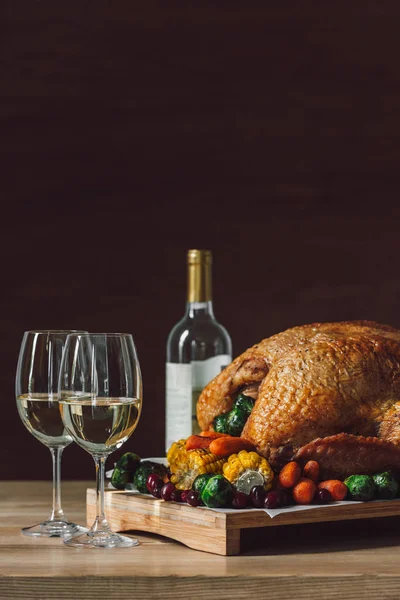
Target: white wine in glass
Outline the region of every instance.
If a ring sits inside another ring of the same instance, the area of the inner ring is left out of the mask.
[[[93,455],[107,455],[118,449],[130,436],[136,428],[140,415],[140,401],[136,398],[110,398],[94,397],[86,400],[70,398],[60,404],[65,425],[80,446]]]
[[[50,449],[53,461],[53,509],[49,518],[45,521],[36,525],[22,529],[24,535],[50,537],[67,537],[71,535],[87,531],[87,529],[69,521],[63,511],[61,504],[61,456],[65,447],[72,443],[73,439],[62,422],[58,400],[58,380],[63,348],[70,330],[65,331],[48,330],[44,331],[25,331],[21,345],[16,376],[16,402],[19,415],[24,425],[32,435]]]
[[[64,541],[68,546],[108,548],[133,546],[139,544],[136,539],[112,532],[106,520],[104,509],[104,484],[105,462],[109,455],[124,444],[136,428],[140,418],[142,403],[142,381],[139,363],[131,334],[98,333],[100,334],[72,334],[68,336],[63,355],[58,390],[62,419],[67,430],[77,444],[93,456],[96,469],[97,510],[95,522],[87,533],[76,535]]]

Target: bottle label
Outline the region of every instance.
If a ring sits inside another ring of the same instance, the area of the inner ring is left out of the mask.
[[[193,389],[202,391],[202,389],[232,361],[231,355],[218,355],[202,361],[191,361],[192,371],[192,385]]]
[[[232,361],[231,355],[219,355],[203,361],[193,361],[189,364],[166,363],[166,451],[175,441],[187,437],[193,433],[199,433],[196,414],[196,405],[199,396],[204,387]]]
[[[191,424],[191,402],[192,389],[191,385],[192,377],[192,369],[191,364],[186,364],[166,363],[166,450],[168,450],[174,441],[190,436]]]

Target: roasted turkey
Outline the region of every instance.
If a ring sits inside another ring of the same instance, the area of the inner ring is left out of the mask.
[[[238,393],[246,393],[257,400],[242,432],[243,437],[254,444],[258,452],[266,456],[277,469],[293,457],[301,462],[311,459],[318,460],[324,477],[344,477],[353,473],[372,473],[388,468],[400,473],[400,331],[386,325],[368,321],[352,321],[332,323],[316,323],[292,328],[263,340],[240,355],[203,389],[197,404],[197,419],[203,431],[212,428],[213,417],[229,411]]]

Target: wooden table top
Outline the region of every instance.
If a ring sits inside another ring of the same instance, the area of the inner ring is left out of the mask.
[[[328,530],[320,523],[313,529],[296,526],[266,528],[254,532],[249,549],[238,556],[225,557],[192,550],[178,543],[154,535],[135,533],[141,543],[138,547],[118,549],[77,549],[64,546],[60,539],[36,539],[23,536],[20,532],[21,527],[32,525],[49,516],[51,501],[51,482],[1,482],[0,487],[0,599],[22,598],[26,599],[115,598],[121,599],[154,598],[231,598],[248,598],[253,594],[271,599],[331,599],[394,598],[400,596],[400,525],[398,517],[359,522],[355,525],[334,523]],[[63,482],[63,508],[70,519],[85,524],[85,497],[87,487],[93,487],[93,482]],[[271,530],[268,538],[261,537],[265,529]]]

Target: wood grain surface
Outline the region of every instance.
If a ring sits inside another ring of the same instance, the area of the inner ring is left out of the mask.
[[[290,326],[315,321],[370,318],[400,327],[400,241],[398,236],[400,211],[400,39],[398,32],[400,5],[395,0],[322,3],[303,0],[281,4],[260,1],[220,3],[138,2],[100,0],[94,4],[73,0],[67,2],[3,0],[0,11],[0,113],[1,193],[0,246],[2,291],[0,299],[0,391],[3,444],[11,450],[9,459],[0,463],[0,479],[51,478],[49,452],[21,426],[14,404],[14,374],[23,330],[35,328],[82,328],[94,331],[128,331],[135,336],[144,377],[144,412],[139,427],[125,448],[153,457],[164,453],[164,375],[165,343],[170,328],[183,315],[185,299],[185,251],[192,246],[213,249],[215,314],[231,333],[235,355],[257,341]],[[63,478],[89,479],[93,474],[91,458],[72,445],[63,457]],[[35,466],[27,469],[26,456]]]
[[[3,482],[0,489],[0,600],[19,598],[39,600],[78,597],[85,600],[99,597],[116,598],[205,598],[248,598],[250,594],[280,600],[290,597],[334,600],[338,599],[397,598],[400,594],[400,578],[398,564],[400,531],[398,519],[373,519],[367,523],[348,522],[344,528],[337,522],[332,528],[322,524],[313,527],[300,525],[287,528],[271,527],[272,537],[254,546],[259,536],[251,540],[251,548],[239,556],[219,556],[193,550],[178,543],[156,535],[133,532],[141,544],[134,548],[85,550],[65,547],[60,539],[30,539],[20,534],[20,528],[37,522],[48,515],[51,486],[48,482]],[[89,482],[66,482],[64,486],[65,509],[70,518],[85,523],[85,492]]]

